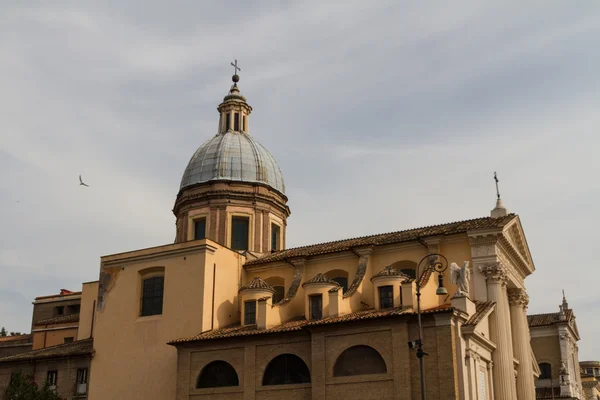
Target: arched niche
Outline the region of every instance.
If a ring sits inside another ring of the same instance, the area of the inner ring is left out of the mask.
[[[272,303],[277,303],[281,301],[285,296],[285,282],[284,278],[277,276],[265,278],[265,282],[272,286],[275,291],[272,298]]]
[[[339,269],[335,269],[327,272],[324,275],[338,283],[342,288],[344,293],[347,291],[348,287],[348,279],[349,275],[347,271]]]
[[[281,354],[272,359],[267,366],[263,375],[262,386],[310,383],[311,381],[310,372],[305,362],[299,357],[293,354]]]
[[[407,260],[403,260],[395,262],[390,266],[393,268],[403,273],[408,276],[412,279],[416,279],[416,273],[417,263],[413,261]]]
[[[224,387],[239,386],[239,379],[236,371],[231,364],[221,360],[217,360],[209,363],[202,370],[197,379],[196,388],[207,388]]]
[[[338,357],[334,365],[333,375],[336,377],[341,376],[349,376],[375,374],[382,374],[387,373],[387,368],[384,359],[377,350],[369,346],[363,345],[356,345],[344,350]]]

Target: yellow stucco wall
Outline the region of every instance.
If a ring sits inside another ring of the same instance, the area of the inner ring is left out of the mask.
[[[379,247],[375,247],[372,252],[366,274],[356,294],[347,301],[349,306],[343,306],[348,312],[352,312],[377,306],[377,295],[374,284],[370,280],[372,276],[376,274],[386,267],[400,261],[411,261],[417,263],[428,254],[428,250],[421,243],[413,242]],[[351,285],[357,273],[359,258],[350,251],[336,254],[311,257],[305,261],[301,284],[311,279],[319,273],[326,274],[331,271],[345,271],[348,276],[348,285]],[[275,264],[249,268],[244,277],[244,283],[251,281],[255,277],[259,277],[265,280],[275,277],[284,278],[286,294],[293,279],[294,267],[286,263],[273,263]],[[435,293],[438,286],[437,273],[432,274],[430,279],[422,290],[422,308],[426,309],[449,303],[456,290],[455,285],[450,285],[450,269],[444,272],[444,285],[448,291],[448,296],[437,296]],[[463,261],[471,261],[471,250],[467,235],[458,235],[440,243],[439,251],[447,258],[449,263],[455,262],[461,266]],[[306,315],[308,295],[305,288],[300,285],[296,295],[289,303],[276,307],[282,321],[288,320],[295,317]],[[324,294],[323,303],[325,309],[328,300]],[[324,311],[324,317],[328,312]]]
[[[82,284],[82,292],[80,313],[79,326],[77,340],[89,339],[92,335],[92,328],[93,324],[92,320],[95,315],[95,307],[98,294],[98,280],[93,282],[87,282]]]
[[[561,356],[559,343],[558,332],[555,336],[531,337],[531,344],[538,363],[550,363],[552,368],[552,379],[559,379],[559,371],[561,364]],[[531,330],[534,332],[535,328]]]
[[[70,337],[77,341],[78,331],[76,324],[70,323],[66,323],[64,324],[59,324],[39,326],[34,327],[37,330],[41,329],[41,332],[33,332],[33,350],[65,343],[63,339]]]
[[[93,375],[90,380],[90,400],[118,399],[171,399],[175,397],[176,385],[176,350],[165,343],[176,338],[195,335],[209,329],[227,325],[238,318],[237,296],[233,297],[231,293],[237,293],[240,266],[240,255],[209,240],[195,241],[103,257],[101,268],[112,276],[103,300],[99,299],[96,314],[94,345],[96,352],[92,362]],[[141,280],[144,272],[164,269],[163,311],[161,315],[140,317]],[[216,270],[216,276],[213,283],[213,274]],[[213,287],[215,288],[213,309]]]

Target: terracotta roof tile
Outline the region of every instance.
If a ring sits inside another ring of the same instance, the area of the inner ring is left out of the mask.
[[[236,325],[216,330],[204,332],[192,337],[176,339],[168,343],[172,345],[206,340],[245,336],[249,336],[276,333],[296,331],[300,331],[307,327],[350,322],[394,316],[416,314],[409,310],[403,310],[399,308],[381,310],[373,309],[364,310],[342,316],[334,317],[330,317],[315,321],[307,321],[304,317],[286,322],[280,325],[266,329],[257,329],[256,325],[250,325],[244,326]],[[426,314],[440,312],[447,312],[454,309],[449,305],[444,305],[430,309],[423,310],[421,314]]]
[[[570,322],[573,318],[573,313],[571,309],[567,309],[565,313],[566,320],[562,321],[560,319],[560,312],[552,313],[538,314],[528,315],[527,318],[529,327],[545,326],[550,325],[561,322]]]
[[[84,339],[86,340],[75,341],[71,343],[48,347],[27,352],[1,358],[0,359],[0,363],[47,359],[54,358],[78,356],[91,355],[93,352],[93,339]]]
[[[2,337],[0,337],[0,343],[3,344],[19,341],[27,341],[31,340],[33,336],[30,334],[24,334],[22,335],[17,335]]]
[[[60,293],[52,295],[40,296],[36,297],[35,300],[45,299],[49,298],[58,297],[65,297],[81,295],[82,293],[81,291],[75,292],[66,291],[69,293]]]
[[[340,285],[335,281],[330,278],[329,278],[321,273],[318,273],[317,275],[308,281],[302,284],[302,288],[306,285],[313,284],[328,284],[336,286]]]
[[[274,288],[268,284],[263,280],[259,277],[255,277],[249,284],[244,286],[240,287],[239,291],[241,292],[241,291],[249,289],[259,289],[269,291],[273,293],[275,292]]]
[[[423,237],[464,233],[471,230],[501,228],[511,221],[516,218],[516,214],[510,214],[505,217],[497,218],[486,217],[443,224],[407,230],[348,239],[311,245],[283,250],[264,256],[260,258],[246,261],[245,265],[256,265],[285,260],[297,257],[305,257],[332,253],[351,250],[352,248],[364,246],[377,246],[416,240]]]
[[[467,326],[475,326],[480,323],[482,319],[487,313],[487,312],[495,306],[496,302],[490,301],[485,302],[478,302],[476,305],[476,311],[469,319],[464,325]]]
[[[77,314],[63,315],[55,317],[45,319],[41,320],[35,322],[34,325],[49,325],[65,323],[72,322],[78,322],[80,316],[78,312]]]
[[[402,272],[397,270],[391,266],[387,266],[381,271],[372,277],[371,280],[378,277],[403,277],[407,279],[405,280],[410,280],[410,277]]]

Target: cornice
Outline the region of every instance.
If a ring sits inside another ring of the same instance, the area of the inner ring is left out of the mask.
[[[494,245],[498,242],[498,240],[501,235],[499,232],[495,233],[488,233],[490,232],[483,233],[475,231],[475,232],[468,232],[469,239],[469,243],[471,246]]]
[[[218,248],[208,243],[207,243],[186,247],[180,247],[172,249],[167,249],[161,250],[159,246],[156,252],[148,253],[136,254],[136,252],[120,254],[120,257],[112,256],[107,256],[112,258],[110,259],[101,261],[101,266],[105,267],[122,266],[136,262],[143,262],[143,261],[169,258],[202,252],[213,254]]]
[[[502,236],[498,242],[498,246],[510,259],[513,266],[517,269],[523,279],[524,278],[532,273],[533,273],[533,269],[531,269],[526,261],[512,244],[506,237]]]
[[[175,215],[179,214],[184,207],[199,201],[230,200],[238,200],[246,202],[262,202],[278,209],[289,217],[290,210],[286,203],[288,197],[279,197],[272,194],[265,194],[254,191],[251,192],[232,189],[211,189],[195,193],[188,193],[193,191],[193,187],[184,189],[184,191],[178,194],[173,210]]]

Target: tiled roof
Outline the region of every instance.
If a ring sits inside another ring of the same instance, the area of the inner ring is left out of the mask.
[[[297,257],[305,257],[332,253],[351,250],[356,247],[367,246],[376,246],[411,241],[430,236],[447,235],[451,235],[474,230],[500,228],[504,226],[515,218],[516,214],[510,214],[504,217],[496,218],[486,217],[437,225],[395,232],[367,236],[324,243],[288,249],[273,253],[260,258],[246,261],[245,265],[257,265],[272,262],[285,260]]]
[[[397,270],[391,266],[387,266],[381,271],[372,277],[371,280],[378,277],[403,277],[407,279],[407,280],[411,278],[410,277],[402,272]]]
[[[496,302],[490,301],[485,302],[478,302],[476,305],[476,311],[469,319],[464,325],[467,326],[475,326],[481,322],[482,318],[486,315],[489,310],[493,308]]]
[[[560,387],[547,387],[545,388],[535,388],[536,392],[536,399],[559,399],[563,398],[567,399],[571,399],[574,397],[568,396],[562,396],[560,393]]]
[[[78,312],[77,314],[63,315],[55,317],[45,319],[41,320],[35,322],[34,325],[49,325],[65,323],[72,322],[78,322],[80,316]]]
[[[192,337],[173,340],[168,344],[173,344],[224,338],[274,333],[297,331],[301,330],[302,328],[307,322],[304,318],[287,322],[277,326],[266,329],[259,330],[256,325],[247,325],[243,326],[239,325],[235,325],[221,329],[204,332]]]
[[[567,309],[565,313],[567,319],[563,321],[560,320],[560,313],[558,312],[554,313],[550,313],[529,315],[527,317],[529,327],[545,326],[550,325],[561,322],[568,322],[572,320],[573,314],[571,309]]]
[[[259,277],[255,277],[249,284],[244,286],[240,287],[239,291],[241,292],[241,291],[249,289],[257,289],[266,290],[271,292],[274,293],[274,291],[273,287],[268,284],[263,280]]]
[[[306,285],[313,284],[328,284],[336,286],[340,285],[335,281],[330,278],[329,278],[321,273],[318,273],[317,275],[308,281],[302,284],[302,288]]]
[[[93,352],[93,339],[84,339],[86,340],[75,341],[71,343],[48,347],[14,355],[0,358],[0,363],[35,360],[55,358],[91,355]]]
[[[404,310],[400,308],[382,309],[381,310],[373,309],[364,310],[342,316],[334,317],[330,317],[315,321],[308,321],[303,318],[289,321],[277,326],[266,329],[257,329],[256,325],[248,325],[244,326],[236,325],[230,327],[204,332],[192,337],[176,339],[167,344],[175,344],[234,337],[259,335],[284,332],[299,331],[306,327],[350,322],[394,316],[416,314],[409,310]],[[447,312],[453,310],[449,304],[421,311],[424,314],[440,312]]]
[[[49,298],[60,297],[66,297],[80,295],[83,293],[81,291],[75,292],[65,291],[67,292],[62,292],[58,294],[51,295],[41,296],[36,297],[35,300],[45,299]]]
[[[5,344],[10,344],[11,342],[22,341],[28,341],[32,339],[32,335],[30,334],[24,334],[22,335],[17,335],[2,337],[0,337],[0,345]]]

